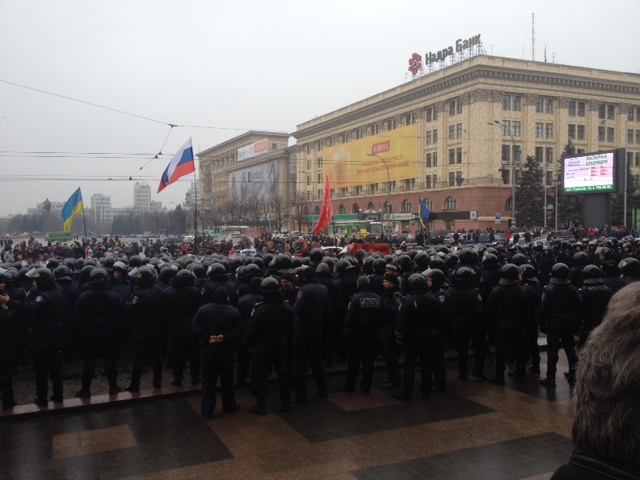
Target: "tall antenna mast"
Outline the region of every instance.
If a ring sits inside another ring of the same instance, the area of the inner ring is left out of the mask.
[[[532,15],[532,61],[535,61],[535,21],[534,17],[535,15],[533,12]]]

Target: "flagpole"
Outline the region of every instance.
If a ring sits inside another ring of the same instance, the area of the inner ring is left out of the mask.
[[[86,221],[85,210],[83,205],[83,211],[82,209],[83,217],[84,233],[84,237],[86,243],[87,241],[87,236]],[[85,255],[86,257],[86,254]]]
[[[198,196],[197,194],[198,190],[197,175],[197,166],[194,170],[194,192],[193,196],[194,212],[194,248],[193,254],[197,256],[197,202]],[[195,154],[194,156],[194,164],[195,162]]]

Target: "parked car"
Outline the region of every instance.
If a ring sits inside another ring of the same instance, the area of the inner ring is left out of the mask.
[[[429,239],[429,244],[440,244],[444,243],[444,241],[445,237],[450,233],[454,233],[444,230],[438,230],[430,232]]]

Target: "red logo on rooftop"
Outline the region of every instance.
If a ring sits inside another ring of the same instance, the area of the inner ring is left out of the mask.
[[[422,56],[414,52],[408,62],[409,66],[408,70],[412,73],[413,76],[416,76],[419,71],[421,70],[422,66]]]

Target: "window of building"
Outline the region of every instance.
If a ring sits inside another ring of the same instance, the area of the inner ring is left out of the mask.
[[[635,108],[633,107],[629,107],[628,110],[628,121],[634,121],[634,116]]]
[[[553,124],[549,123],[545,124],[545,135],[547,139],[549,139],[553,138]]]
[[[456,210],[457,208],[457,201],[454,197],[450,196],[445,200],[443,211],[444,210]]]
[[[606,106],[605,104],[601,104],[599,105],[598,118],[601,119],[605,119],[606,110]]]
[[[428,107],[426,110],[427,122],[431,122],[433,119],[433,107]]]
[[[423,200],[423,202],[425,206],[429,211],[433,211],[433,202],[430,200]]]
[[[450,113],[449,111],[450,116],[455,116],[456,110],[456,104],[455,100],[451,100],[453,101],[450,101],[449,107]]]
[[[608,105],[607,106],[607,119],[613,120],[615,116],[615,105],[610,105],[612,104]]]
[[[433,143],[436,144],[438,143],[438,131],[439,130],[435,129],[433,131]]]
[[[522,160],[522,153],[521,146],[517,145],[514,145],[513,148],[514,161],[517,162],[521,162]]]
[[[456,125],[456,135],[458,139],[462,139],[463,135],[463,130],[462,125],[461,123]]]
[[[512,133],[514,137],[520,137],[521,135],[521,122],[519,121],[513,121],[512,128]]]
[[[376,135],[379,133],[379,129],[377,124],[372,124],[370,127],[370,134],[372,135]]]
[[[347,193],[348,191],[346,187],[342,187],[341,189],[340,187],[340,193],[342,197],[348,196],[347,195]]]
[[[387,131],[394,130],[396,127],[396,120],[394,119],[389,119],[387,122]]]
[[[338,208],[338,213],[342,215],[346,214],[346,206],[345,208],[344,204],[340,204]]]
[[[376,194],[378,190],[378,184],[377,184],[373,183],[375,184],[370,184],[369,187],[370,194]]]
[[[583,125],[578,125],[577,128],[577,139],[580,140],[585,140],[585,126]]]
[[[307,168],[305,168],[309,171],[311,170],[312,166],[311,159],[307,159]]]
[[[404,200],[401,205],[401,212],[404,213],[408,213],[412,212],[412,204],[408,200]]]
[[[437,167],[438,165],[438,156],[437,152],[433,152],[433,167]]]
[[[504,95],[503,96],[503,111],[510,111],[511,109],[511,96],[507,94],[506,94]]]
[[[449,164],[454,164],[455,162],[455,149],[451,148],[453,149],[449,149]]]
[[[569,101],[568,104],[568,115],[571,116],[576,116],[576,101]]]
[[[360,129],[356,129],[355,132],[355,139],[360,139],[362,137],[361,132],[361,130]]]
[[[544,128],[544,124],[540,122],[536,122],[535,127],[535,134],[536,138],[544,138],[543,130]]]
[[[460,147],[459,146],[456,150],[456,163],[461,164],[462,162],[462,148]]]
[[[521,111],[521,96],[517,95],[516,95],[514,96],[513,97],[513,110],[516,111]]]
[[[634,164],[636,167],[640,167],[640,152],[636,152],[635,155],[635,162]]]
[[[634,137],[634,130],[632,129],[628,129],[627,134],[627,143],[629,144],[633,143]]]
[[[511,125],[509,120],[503,120],[502,123],[503,131],[502,135],[505,136],[510,136],[512,135],[511,130]]]
[[[508,169],[502,169],[502,179],[504,184],[509,184],[510,182],[511,171]]]
[[[427,145],[431,145],[432,143],[432,131],[430,130],[428,131],[427,132],[427,142],[426,140]]]
[[[318,184],[322,184],[323,182],[323,173],[318,173],[317,176],[317,182]]]
[[[520,181],[521,175],[521,171],[519,170],[515,170],[514,173],[514,180],[516,183],[517,185]]]
[[[640,144],[640,130],[636,130],[635,133],[635,142],[636,144]]]
[[[553,99],[547,98],[545,101],[545,110],[547,114],[552,114],[554,105],[553,103]]]
[[[450,140],[454,140],[455,138],[455,127],[456,126],[453,125],[449,126],[449,138]]]
[[[436,188],[437,186],[438,179],[438,175],[437,174],[433,174],[435,175],[432,175],[433,181],[433,187]]]
[[[410,113],[405,116],[405,125],[411,125],[415,123],[415,115],[414,113]]]
[[[543,113],[544,111],[544,98],[542,97],[538,97],[536,101],[536,113]]]
[[[511,145],[504,145],[503,143],[502,148],[502,159],[503,163],[508,163],[510,160],[510,155]]]
[[[553,172],[551,171],[547,171],[546,174],[546,185],[548,186],[552,184],[553,180]]]
[[[387,201],[387,202],[384,203],[383,212],[386,213],[393,213],[393,205]]]
[[[449,172],[449,185],[447,186],[451,187],[455,186],[455,172]]]
[[[432,166],[432,155],[431,153],[427,153],[426,156],[426,167],[429,168]]]
[[[311,185],[311,175],[307,175],[307,185]]]
[[[456,184],[458,187],[462,185],[463,182],[462,171],[456,171]]]
[[[405,179],[404,186],[406,191],[411,191],[414,189],[415,185],[415,179],[407,179],[406,181]]]
[[[568,135],[569,139],[575,139],[576,137],[576,125],[574,124],[569,124],[568,127]]]
[[[543,161],[543,147],[535,147],[535,160],[540,163]]]
[[[604,142],[605,140],[605,127],[599,127],[598,130],[598,141],[600,142]]]
[[[427,175],[426,178],[426,187],[427,189],[431,189],[432,187],[432,179],[431,175]]]
[[[608,127],[607,130],[607,142],[612,143],[614,142],[614,138],[615,134],[614,129],[613,127]]]
[[[322,169],[323,167],[323,158],[321,157],[320,156],[317,160],[317,167],[318,169]]]
[[[546,150],[546,163],[549,164],[553,163],[554,159],[553,154],[553,147],[547,147]]]
[[[457,114],[462,114],[463,112],[463,103],[461,99],[458,99],[457,104]]]
[[[578,105],[578,116],[581,117],[585,117],[585,112],[586,108],[585,106],[585,102],[578,102],[577,107]]]
[[[354,187],[355,193],[356,196],[360,196],[362,193],[362,186],[359,185]],[[320,195],[318,198],[322,198]]]
[[[585,153],[585,149],[581,148],[578,148],[576,152],[578,156],[579,155],[584,155]]]

